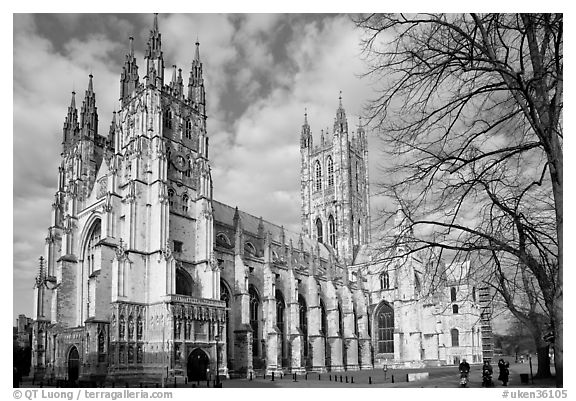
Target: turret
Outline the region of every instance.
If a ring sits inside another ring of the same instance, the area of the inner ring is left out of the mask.
[[[205,93],[203,75],[202,68],[202,64],[200,60],[199,49],[199,43],[198,41],[194,44],[196,45],[195,52],[195,56],[191,68],[188,87],[188,97],[190,101],[196,104],[202,113],[205,113]]]
[[[147,48],[145,54],[145,58],[147,62],[147,74],[150,80],[151,78],[151,83],[161,87],[164,83],[164,68],[163,53],[161,49],[161,35],[158,28],[158,15],[154,14],[153,28],[150,32],[150,35],[147,44]],[[157,78],[155,83],[153,77]]]
[[[342,94],[340,91],[339,102],[339,106],[337,110],[336,117],[334,123],[334,127],[333,131],[335,135],[349,132],[348,131],[348,127],[345,110],[342,105]]]
[[[79,129],[78,118],[78,112],[76,108],[75,99],[75,93],[73,90],[72,94],[71,103],[68,108],[68,112],[64,122],[63,131],[63,153],[65,153],[72,144],[75,143],[78,138]]]
[[[313,140],[310,128],[307,117],[307,111],[305,108],[304,120],[304,124],[302,125],[301,136],[301,149],[311,149],[313,144]]]
[[[80,127],[83,138],[87,138],[94,139],[94,138],[98,131],[98,118],[97,111],[95,94],[93,90],[93,75],[90,73],[89,78],[88,88],[85,93],[85,98],[82,105],[80,116]]]
[[[120,101],[124,104],[130,97],[138,85],[139,81],[138,68],[134,54],[133,37],[129,37],[129,49],[128,53],[125,58],[125,62],[123,68],[121,76],[120,85]]]

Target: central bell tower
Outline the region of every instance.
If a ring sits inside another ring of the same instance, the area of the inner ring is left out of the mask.
[[[356,131],[349,133],[348,123],[340,95],[331,135],[328,129],[320,131],[320,144],[315,145],[306,111],[301,132],[301,187],[302,209],[302,229],[304,233],[332,248],[340,261],[348,265],[352,263],[359,248],[370,241],[370,233],[367,138],[364,129],[360,123]]]

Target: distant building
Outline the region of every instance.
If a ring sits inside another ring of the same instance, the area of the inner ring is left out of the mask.
[[[79,117],[74,93],[63,127],[62,157],[45,252],[46,266],[42,260],[35,285],[33,364],[35,375],[74,380],[204,379],[208,372],[247,374],[258,369],[269,372],[337,371],[365,369],[384,366],[419,366],[458,363],[461,358],[480,363],[482,351],[479,307],[472,284],[447,278],[434,301],[423,296],[425,262],[414,255],[400,266],[378,261],[370,235],[367,138],[362,126],[352,133],[340,98],[332,132],[322,132],[320,143],[314,146],[307,114],[301,132],[302,234],[293,232],[213,199],[203,72],[197,42],[187,87],[175,65],[170,83],[165,83],[161,37],[156,16],[146,48],[144,75],[140,77],[131,39],[120,81],[121,108],[115,113],[106,136],[101,135],[91,74]]]

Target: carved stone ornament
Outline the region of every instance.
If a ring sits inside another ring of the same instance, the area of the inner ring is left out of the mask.
[[[221,269],[221,267],[214,255],[213,252],[210,257],[209,263],[210,267],[213,272],[219,272]]]
[[[171,249],[169,241],[167,241],[165,248],[161,249],[162,255],[166,261],[167,261],[171,260],[173,256],[172,253],[172,249]]]
[[[121,262],[127,259],[127,249],[122,239],[120,239],[120,241],[115,250],[115,252],[117,260]]]
[[[113,210],[112,201],[112,197],[110,192],[107,192],[105,201],[102,207],[104,212],[108,213],[112,211]]]
[[[108,178],[106,177],[104,177],[98,181],[98,188],[97,195],[97,199],[99,199],[105,196],[107,191],[108,182]]]

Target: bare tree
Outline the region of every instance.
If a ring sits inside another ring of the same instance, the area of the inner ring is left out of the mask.
[[[471,14],[467,15],[420,14],[416,15],[362,15],[354,20],[365,33],[364,45],[369,77],[374,80],[379,95],[367,107],[371,122],[383,140],[387,154],[381,166],[385,174],[380,192],[401,206],[404,213],[402,235],[386,239],[390,249],[404,249],[407,254],[435,248],[440,254],[439,259],[473,259],[477,275],[491,283],[514,315],[528,326],[536,340],[542,333],[541,314],[545,313],[554,332],[555,361],[557,385],[562,386],[563,346],[563,267],[562,263],[563,193],[563,146],[562,121],[563,99],[563,16],[559,14]],[[387,222],[397,211],[385,209],[380,217]],[[396,252],[387,252],[394,257],[404,257]]]

